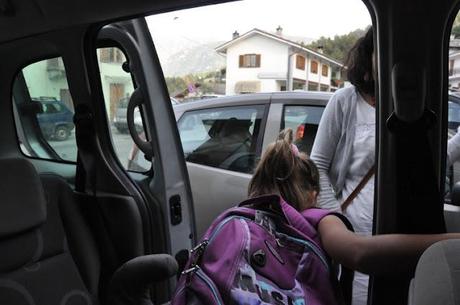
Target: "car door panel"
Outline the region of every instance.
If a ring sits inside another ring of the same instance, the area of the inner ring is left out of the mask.
[[[264,127],[265,127],[268,104],[250,104],[244,103],[240,106],[234,106],[231,102],[221,107],[216,106],[207,108],[199,107],[195,109],[190,109],[181,114],[175,113],[179,117],[178,126],[185,155],[193,194],[197,228],[197,235],[199,239],[215,218],[222,212],[238,203],[247,197],[247,190],[253,168],[260,153]]]
[[[194,207],[196,218],[197,236],[199,240],[215,218],[226,209],[230,208],[247,198],[247,189],[252,175],[225,170],[209,166],[187,162],[187,167],[189,174],[194,202]]]

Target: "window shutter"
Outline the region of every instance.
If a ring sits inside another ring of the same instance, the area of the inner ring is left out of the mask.
[[[297,55],[296,58],[296,68],[301,70],[305,70],[305,57],[304,57],[301,55]]]
[[[243,67],[244,61],[244,56],[243,55],[239,55],[239,66],[240,68]]]
[[[328,65],[324,65],[323,63],[322,68],[322,75],[327,77],[328,75]]]
[[[260,67],[261,65],[261,56],[262,55],[258,54],[256,56],[256,67]]]
[[[318,63],[316,61],[312,61],[311,64],[310,72],[316,74],[318,73]]]

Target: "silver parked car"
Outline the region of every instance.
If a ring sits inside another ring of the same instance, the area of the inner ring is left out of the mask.
[[[177,122],[189,174],[193,196],[198,238],[202,235],[218,214],[246,198],[248,184],[257,161],[268,144],[275,140],[280,130],[288,127],[294,130],[296,139],[295,143],[302,152],[310,153],[321,116],[328,101],[331,96],[330,92],[277,92],[231,96],[186,103],[174,107]]]

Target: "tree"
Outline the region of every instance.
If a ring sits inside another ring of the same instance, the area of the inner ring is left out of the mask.
[[[335,35],[333,39],[323,36],[309,45],[306,46],[309,48],[315,50],[319,47],[322,47],[324,54],[330,57],[335,59],[340,62],[345,62],[346,58],[348,52],[358,39],[363,36],[366,32],[368,28],[364,29],[358,29],[347,34],[343,35]]]
[[[168,90],[170,95],[173,96],[183,91],[187,88],[187,85],[184,79],[180,77],[166,77],[165,79]]]
[[[458,13],[454,21],[453,26],[454,27],[459,26],[460,24],[460,13]]]
[[[453,34],[454,38],[459,38],[460,36],[460,23],[459,25],[453,26],[451,33],[452,36]]]

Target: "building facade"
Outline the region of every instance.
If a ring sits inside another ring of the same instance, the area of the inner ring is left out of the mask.
[[[449,75],[449,89],[453,91],[460,91],[460,40],[458,39],[451,39],[450,43],[449,54],[449,67],[448,71]]]
[[[340,84],[342,64],[326,56],[320,51],[313,51],[300,44],[284,38],[279,27],[276,35],[258,29],[254,29],[242,35],[234,34],[233,39],[216,48],[217,52],[226,56],[226,95],[247,93],[300,90],[326,91],[335,91]]]

